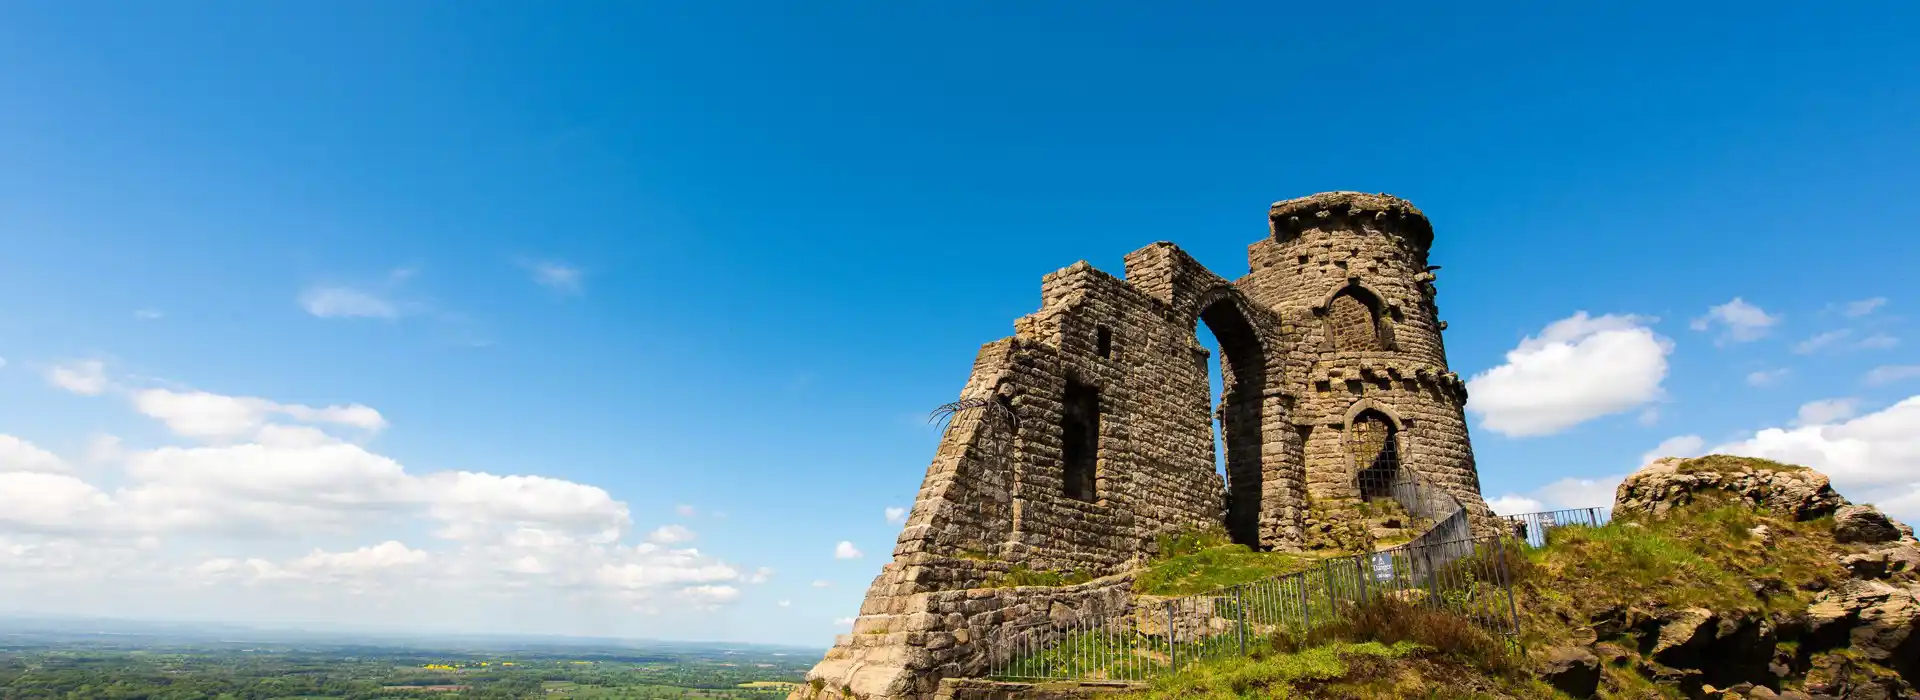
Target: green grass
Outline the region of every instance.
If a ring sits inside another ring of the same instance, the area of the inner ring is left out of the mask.
[[[1320,560],[1317,556],[1274,552],[1256,552],[1245,546],[1231,543],[1223,529],[1209,528],[1162,536],[1159,541],[1159,555],[1136,579],[1134,591],[1141,594],[1171,596],[1205,593],[1308,569]]]
[[[1625,516],[1603,527],[1568,526],[1549,532],[1547,547],[1530,552],[1514,573],[1522,611],[1535,623],[1529,634],[1549,642],[1566,619],[1586,619],[1590,614],[1604,609],[1635,610],[1704,607],[1727,613],[1802,610],[1811,600],[1803,585],[1818,580],[1830,586],[1846,578],[1835,558],[1846,550],[1831,539],[1831,518],[1803,522],[1709,497],[1659,517]],[[1772,534],[1765,543],[1750,531],[1764,524]]]
[[[1228,700],[1257,697],[1297,697],[1297,685],[1308,683],[1322,684],[1345,678],[1351,671],[1350,662],[1359,657],[1398,658],[1417,651],[1417,647],[1409,642],[1390,646],[1374,642],[1361,643],[1337,643],[1291,652],[1283,652],[1266,643],[1250,651],[1249,655],[1200,663],[1156,679],[1146,691],[1130,695],[1143,700]]]
[[[1677,609],[1702,607],[1723,615],[1792,615],[1804,610],[1817,591],[1831,588],[1849,577],[1837,559],[1864,546],[1835,542],[1831,517],[1799,522],[1786,515],[1746,505],[1725,494],[1698,491],[1693,502],[1655,517],[1629,513],[1602,527],[1569,526],[1549,531],[1545,548],[1530,551],[1515,569],[1515,594],[1522,617],[1523,641],[1528,648],[1549,648],[1571,643],[1577,629],[1613,617],[1615,632],[1599,637],[1600,646],[1617,650],[1623,659],[1603,670],[1603,698],[1680,697],[1676,688],[1654,683],[1638,671],[1639,623]],[[1710,458],[1695,469],[1773,468],[1762,460]],[[1797,645],[1787,641],[1779,648],[1794,655]],[[1752,531],[1765,525],[1765,538]]]
[[[1275,577],[1308,569],[1320,561],[1318,557],[1298,554],[1255,552],[1242,545],[1229,544],[1209,548],[1155,562],[1138,576],[1134,585],[1135,591],[1144,594],[1173,596],[1206,593],[1237,585]]]
[[[1808,471],[1807,467],[1758,458],[1723,455],[1709,455],[1683,461],[1677,468],[1678,473],[1709,472],[1731,474],[1740,472],[1743,468],[1759,471],[1793,472]]]

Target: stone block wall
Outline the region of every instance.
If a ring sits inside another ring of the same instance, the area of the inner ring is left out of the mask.
[[[822,662],[809,673],[809,683],[789,696],[797,700],[823,700],[927,697],[935,693],[942,679],[982,677],[996,663],[1006,663],[1015,636],[1052,633],[1055,623],[1067,625],[1108,616],[1127,608],[1134,576],[1123,574],[1071,586],[1049,587],[976,588],[913,594],[899,614],[861,616],[850,634],[840,635]]]
[[[1397,468],[1418,474],[1458,499],[1478,528],[1493,520],[1482,499],[1464,415],[1465,383],[1447,368],[1428,253],[1433,231],[1422,212],[1397,197],[1340,192],[1276,203],[1269,211],[1269,236],[1249,248],[1250,273],[1229,283],[1168,242],[1155,243],[1125,256],[1125,280],[1079,262],[1042,278],[1039,310],[1015,321],[1015,335],[982,346],[960,398],[973,407],[956,414],[944,434],[889,562],[870,586],[854,628],[809,676],[817,687],[870,699],[928,697],[941,679],[979,673],[990,641],[1007,625],[1034,618],[1036,608],[1125,599],[1114,580],[1043,590],[986,588],[1016,566],[1110,577],[1129,571],[1155,553],[1159,535],[1222,524],[1238,543],[1288,551],[1307,546],[1309,502],[1354,499],[1357,464],[1345,440],[1357,418],[1390,424]],[[1224,396],[1212,400],[1208,351],[1194,337],[1203,322],[1220,342]],[[1218,418],[1225,455],[1216,455],[1214,419]]]
[[[1238,282],[1248,295],[1283,318],[1287,386],[1301,397],[1293,417],[1306,437],[1304,466],[1310,494],[1317,498],[1352,498],[1359,495],[1355,481],[1359,469],[1347,443],[1355,417],[1372,409],[1393,424],[1399,468],[1412,471],[1451,493],[1478,519],[1489,515],[1482,499],[1464,413],[1465,383],[1447,367],[1428,254],[1433,234],[1425,215],[1404,200],[1382,195],[1330,193],[1276,203],[1269,214],[1269,237],[1249,247],[1250,274]],[[1378,324],[1366,329],[1369,314]]]

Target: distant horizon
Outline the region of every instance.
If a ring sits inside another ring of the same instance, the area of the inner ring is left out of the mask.
[[[122,636],[139,636],[146,633],[139,631],[117,631],[107,630],[10,628],[14,623],[93,623],[138,625],[215,633],[225,630],[251,633],[301,635],[326,639],[341,638],[345,641],[356,637],[400,641],[520,641],[626,643],[637,643],[681,647],[777,649],[804,652],[822,652],[828,647],[776,643],[698,639],[673,639],[638,637],[604,637],[573,635],[548,635],[505,632],[453,632],[413,631],[347,626],[329,629],[322,622],[311,628],[287,624],[176,619],[150,619],[111,617],[21,614],[0,612],[0,636],[40,631],[81,635]],[[291,640],[260,639],[256,640],[202,640],[209,641],[275,643]],[[168,638],[162,629],[149,635],[157,638],[193,641],[189,638]]]

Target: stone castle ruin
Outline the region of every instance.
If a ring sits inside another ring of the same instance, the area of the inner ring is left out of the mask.
[[[1387,195],[1335,191],[1276,203],[1269,210],[1269,234],[1249,247],[1250,273],[1232,282],[1208,270],[1171,243],[1155,243],[1125,256],[1124,280],[1081,262],[1043,277],[1040,310],[1015,321],[1015,335],[983,345],[928,472],[892,556],[866,595],[851,635],[843,635],[795,697],[930,698],[940,679],[979,676],[995,626],[1096,599],[1125,598],[1130,572],[1156,553],[1162,535],[1222,525],[1233,541],[1258,549],[1292,551],[1321,547],[1341,504],[1388,496],[1401,484],[1418,483],[1454,504],[1456,537],[1494,526],[1482,498],[1464,414],[1465,383],[1447,367],[1429,250],[1434,236],[1429,220],[1409,202]],[[1014,568],[1095,577],[1088,583],[1048,589],[991,587]],[[1203,322],[1219,342],[1223,395],[1211,400],[1209,352],[1195,336]],[[1224,450],[1225,478],[1217,469],[1215,421]]]

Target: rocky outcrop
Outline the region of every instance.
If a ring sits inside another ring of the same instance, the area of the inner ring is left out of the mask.
[[[1617,488],[1614,509],[1615,515],[1630,514],[1663,515],[1670,509],[1690,504],[1707,494],[1729,497],[1756,507],[1768,509],[1798,520],[1808,520],[1835,513],[1848,503],[1831,486],[1827,476],[1811,469],[1754,459],[1732,458],[1719,455],[1692,459],[1668,458],[1657,460],[1630,476]]]
[[[1834,538],[1841,543],[1879,543],[1890,542],[1901,539],[1903,532],[1892,520],[1871,505],[1848,505],[1838,509],[1835,514]]]
[[[1920,546],[1910,529],[1869,505],[1853,505],[1832,489],[1827,476],[1811,469],[1743,458],[1660,459],[1624,481],[1616,492],[1615,514],[1634,526],[1654,526],[1701,502],[1745,504],[1765,513],[1761,523],[1746,529],[1747,545],[1768,550],[1786,545],[1806,547],[1798,573],[1808,576],[1808,566],[1826,573],[1794,580],[1764,561],[1750,585],[1756,601],[1733,609],[1665,605],[1657,598],[1604,606],[1568,622],[1586,632],[1567,646],[1540,656],[1535,666],[1542,678],[1572,697],[1591,697],[1585,684],[1607,667],[1631,669],[1644,678],[1696,698],[1834,698],[1844,700],[1920,698]],[[1599,657],[1590,675],[1588,657]],[[1831,516],[1831,531],[1818,519]]]

